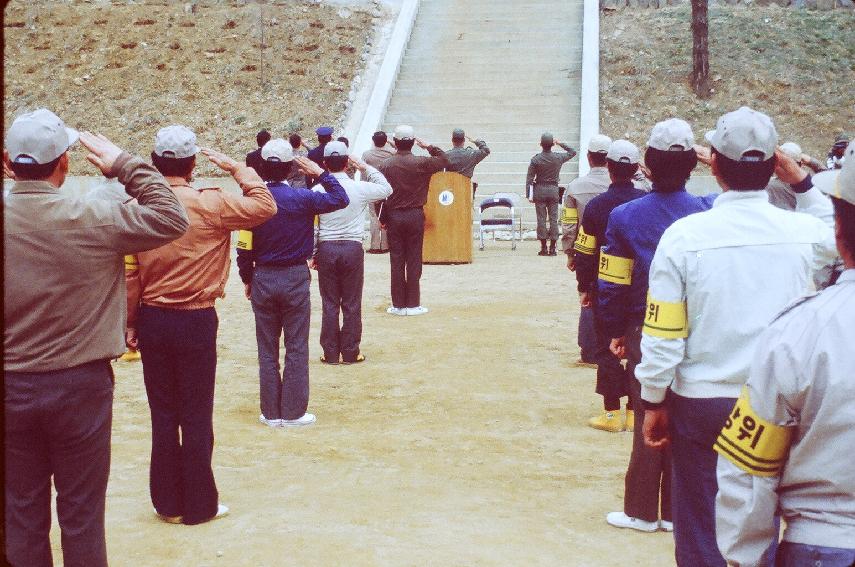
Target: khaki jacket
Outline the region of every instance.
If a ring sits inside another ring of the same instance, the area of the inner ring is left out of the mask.
[[[64,369],[94,361],[115,358],[124,352],[125,286],[122,256],[161,246],[183,234],[189,226],[187,215],[161,175],[139,158],[124,153],[116,160],[112,172],[136,200],[123,203],[116,200],[96,199],[65,193],[44,181],[18,181],[4,200],[4,320],[4,370],[19,372],[45,372]]]
[[[184,178],[172,177],[167,178],[175,195],[187,211],[190,221],[190,228],[184,236],[162,247],[138,254],[135,259],[128,259],[126,274],[128,285],[128,328],[135,328],[138,304],[178,309],[199,309],[213,306],[217,298],[222,298],[230,267],[231,231],[251,228],[264,222],[276,213],[276,204],[261,177],[251,167],[240,167],[233,176],[241,188],[243,195],[229,193],[219,188],[193,188]]]

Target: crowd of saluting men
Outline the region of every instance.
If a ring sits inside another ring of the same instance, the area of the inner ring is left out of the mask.
[[[52,566],[49,537],[51,477],[55,487],[65,566],[107,566],[104,515],[109,465],[113,391],[112,359],[140,352],[152,426],[150,490],[155,515],[167,523],[200,524],[225,515],[211,467],[218,317],[213,304],[223,295],[236,230],[238,270],[255,317],[259,367],[261,424],[276,428],[308,426],[309,372],[310,267],[317,269],[322,304],[321,363],[361,364],[361,303],[364,272],[363,235],[366,209],[370,217],[371,253],[390,252],[392,304],[386,312],[396,316],[425,315],[420,292],[425,203],[431,175],[444,169],[471,177],[490,149],[455,129],[449,152],[418,139],[410,126],[396,127],[391,144],[383,131],[373,135],[374,147],[357,158],[329,127],[317,128],[319,146],[308,150],[297,133],[285,140],[261,131],[245,165],[216,150],[198,147],[195,134],[182,124],[159,129],[149,162],[124,151],[102,135],[70,129],[52,112],[42,109],[17,117],[5,135],[4,174],[16,181],[4,198],[5,522],[6,556],[14,566]],[[722,117],[700,147],[689,124],[675,117],[654,125],[643,154],[633,143],[599,134],[587,141],[589,173],[568,185],[559,217],[559,169],[577,153],[545,132],[526,176],[526,195],[536,206],[541,256],[557,255],[558,225],[569,268],[576,274],[582,309],[579,323],[580,363],[597,366],[597,390],[605,408],[589,425],[605,431],[634,431],[622,511],[607,514],[608,524],[646,532],[673,531],[678,566],[816,565],[848,567],[855,564],[855,464],[845,450],[855,445],[855,150],[840,136],[828,157],[828,171],[791,144],[780,145],[772,119],[743,107]],[[63,192],[72,147],[78,140],[103,175],[119,180],[82,196]],[[200,153],[235,179],[240,193],[190,185]],[[707,164],[723,192],[699,197],[685,191],[697,163]],[[427,157],[412,154],[414,144],[427,151]]]

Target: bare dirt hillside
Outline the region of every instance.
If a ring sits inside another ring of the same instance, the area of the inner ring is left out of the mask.
[[[316,125],[342,122],[353,77],[362,65],[361,56],[381,11],[370,5],[346,7],[294,0],[264,3],[228,2],[48,2],[14,1],[7,4],[4,22],[4,119],[7,123],[21,112],[45,106],[55,111],[72,126],[99,131],[136,153],[149,154],[156,130],[172,122],[184,123],[196,131],[201,144],[214,146],[237,156],[255,148],[254,134],[263,127],[283,137],[296,130],[311,138]],[[95,172],[82,160],[73,160],[72,174],[91,174]],[[200,163],[199,176],[216,172],[212,165]],[[262,9],[265,50],[261,49]]]
[[[823,160],[836,135],[842,132],[855,133],[855,107],[852,97],[855,80],[855,12],[848,10],[825,12],[781,8],[777,6],[759,7],[710,6],[711,74],[715,91],[708,101],[697,101],[688,85],[692,48],[689,5],[651,10],[625,10],[621,12],[604,12],[601,24],[601,126],[613,136],[625,136],[637,143],[645,143],[651,126],[657,121],[672,116],[682,117],[692,123],[697,137],[714,127],[718,116],[741,105],[749,105],[773,117],[782,141],[797,141],[805,151]]]

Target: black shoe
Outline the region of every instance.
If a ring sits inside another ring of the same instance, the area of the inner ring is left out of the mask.
[[[548,253],[549,256],[557,256],[557,253],[555,249],[553,248],[554,249],[550,249]]]
[[[547,250],[546,249],[542,249],[538,252],[538,256],[548,256],[549,254]]]

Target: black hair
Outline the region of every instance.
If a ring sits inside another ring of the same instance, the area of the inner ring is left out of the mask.
[[[549,143],[549,144],[542,142],[540,144],[544,152],[545,151],[551,151],[552,146],[553,148],[554,143]]]
[[[614,161],[610,159],[607,159],[607,168],[615,183],[622,182],[627,182],[631,181],[633,177],[638,170],[639,166],[637,163],[627,163]]]
[[[181,177],[186,177],[191,174],[195,166],[195,155],[184,158],[170,158],[160,156],[153,152],[151,154],[152,163],[157,170],[164,176]]]
[[[658,191],[675,191],[684,187],[696,165],[698,161],[696,152],[692,149],[684,151],[666,151],[648,147],[646,151],[644,160],[646,165],[650,170],[652,180]]]
[[[302,139],[300,135],[296,133],[294,133],[289,136],[289,143],[293,149],[299,149],[302,143]]]
[[[269,182],[279,182],[284,181],[287,179],[292,167],[292,161],[281,162],[277,161],[263,160],[261,163],[261,171],[260,173],[264,181]]]
[[[414,140],[399,140],[395,139],[394,141],[395,145],[398,150],[407,151],[411,151],[414,144]]]
[[[727,186],[730,190],[741,191],[761,190],[766,187],[775,170],[776,159],[773,155],[770,159],[763,161],[736,161],[726,157],[713,147],[712,152],[716,157],[717,170]],[[746,157],[762,158],[762,152],[747,152]]]
[[[344,137],[345,136],[341,136],[336,140],[343,143],[349,148],[349,142],[348,138]]]
[[[841,239],[843,243],[850,255],[855,255],[855,205],[838,198],[832,197],[831,200],[833,204],[836,220],[841,232]]]
[[[269,142],[271,138],[271,134],[266,130],[260,130],[256,136],[256,141],[259,148],[264,146],[268,142]]]
[[[373,142],[376,147],[384,147],[388,140],[387,134],[382,131],[378,131],[373,134],[372,139]]]
[[[332,173],[337,172],[344,171],[347,166],[348,162],[348,156],[336,155],[331,156],[323,157],[323,160],[327,170]]]
[[[332,139],[332,135],[318,135],[317,137],[318,141],[320,144],[324,144],[330,142]]]
[[[11,162],[11,168],[14,173],[17,180],[25,181],[30,180],[42,180],[50,177],[56,170],[62,155],[53,160],[44,164],[30,163],[21,163]]]
[[[588,156],[591,167],[602,167],[606,166],[606,160],[607,162],[606,154],[597,152],[592,152],[588,151]]]

